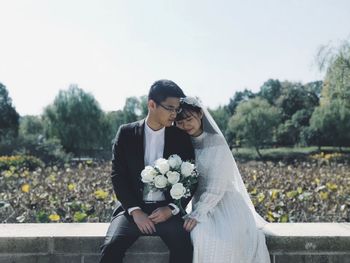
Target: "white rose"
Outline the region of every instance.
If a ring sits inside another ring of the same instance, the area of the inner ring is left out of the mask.
[[[190,176],[192,173],[194,169],[194,164],[193,164],[189,162],[183,162],[181,165],[181,174],[186,177]]]
[[[178,183],[180,179],[180,174],[178,172],[174,171],[175,172],[170,171],[168,173],[167,171],[167,175],[166,173],[169,183],[173,184],[171,185]]]
[[[180,157],[178,155],[174,154],[175,155],[171,155],[168,160],[168,162],[171,168],[175,169],[181,166],[182,161]]]
[[[162,158],[161,158],[157,160],[156,159],[155,165],[162,174],[166,174],[169,171],[170,167],[170,166],[167,160]]]
[[[153,182],[156,175],[157,175],[157,171],[152,167],[151,166],[147,166],[143,169],[145,170],[142,170],[141,174],[142,182],[147,183]]]
[[[158,188],[162,188],[166,187],[166,186],[168,182],[167,178],[163,175],[159,175],[155,177],[154,180],[155,186]]]
[[[184,196],[186,192],[186,188],[184,187],[182,183],[177,183],[173,185],[170,191],[170,193],[173,199],[179,200],[180,199]]]

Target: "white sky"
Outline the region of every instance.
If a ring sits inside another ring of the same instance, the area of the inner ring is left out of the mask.
[[[126,97],[146,95],[152,82],[161,78],[173,79],[189,95],[197,95],[211,108],[226,104],[236,91],[246,88],[256,91],[269,78],[306,82],[323,78],[314,64],[314,58],[320,45],[337,42],[350,37],[350,1],[346,0],[189,0],[6,0],[0,0],[0,82],[6,86],[19,114],[41,114],[44,107],[52,102],[60,89],[66,89],[72,83],[93,94],[104,110],[117,110],[123,107]]]

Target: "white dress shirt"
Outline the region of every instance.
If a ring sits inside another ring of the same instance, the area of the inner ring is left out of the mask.
[[[144,163],[146,167],[148,165],[153,166],[156,160],[163,157],[164,146],[165,136],[165,127],[161,128],[162,129],[156,131],[150,128],[147,123],[147,119],[145,120],[144,139]],[[164,201],[165,199],[164,193],[161,191],[153,191],[151,192],[146,189],[147,186],[145,184],[143,193],[144,193],[143,199],[146,203],[156,201]],[[172,212],[175,216],[179,211],[179,208],[173,203],[168,204],[175,208]],[[133,207],[128,209],[129,215],[133,211],[141,208],[137,207]]]
[[[146,121],[145,125],[144,150],[144,162],[145,166],[154,166],[156,160],[163,157],[164,146],[165,126],[159,130],[155,131],[150,128],[147,124],[147,119]],[[146,184],[144,188],[144,193],[143,200],[147,202],[148,201],[164,201],[165,199],[164,193],[160,190],[156,191],[156,190],[151,192],[146,190]]]

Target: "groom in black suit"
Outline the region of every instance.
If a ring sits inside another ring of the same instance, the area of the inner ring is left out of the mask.
[[[180,98],[185,97],[183,91],[173,82],[169,80],[158,80],[151,86],[148,96],[148,114],[146,119],[121,126],[117,134],[113,148],[112,169],[111,176],[114,190],[119,201],[112,217],[111,223],[107,232],[104,243],[101,248],[101,256],[100,263],[117,263],[122,262],[127,249],[142,235],[153,235],[160,236],[170,250],[170,263],[192,263],[192,246],[189,233],[183,227],[184,222],[180,210],[174,203],[169,192],[148,192],[141,180],[141,172],[146,165],[153,165],[158,158],[167,158],[173,154],[179,155],[182,160],[194,160],[194,151],[189,136],[178,128],[172,126],[177,114],[181,111],[180,104]],[[186,206],[192,197],[182,200],[182,207]]]

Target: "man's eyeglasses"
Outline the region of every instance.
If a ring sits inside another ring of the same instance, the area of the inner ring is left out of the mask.
[[[175,108],[171,108],[161,104],[161,103],[156,102],[156,104],[160,106],[166,110],[171,113],[175,113],[178,114],[182,112],[182,108],[181,107],[179,108],[173,109]]]

